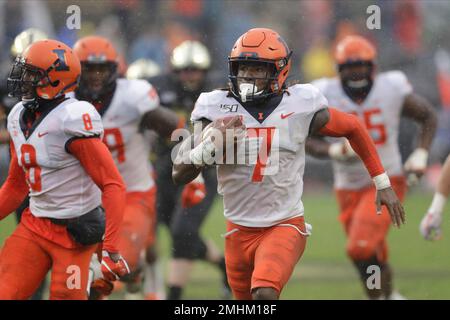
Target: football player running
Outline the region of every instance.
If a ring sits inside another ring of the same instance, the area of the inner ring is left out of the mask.
[[[0,114],[2,120],[0,124],[0,144],[5,144],[0,146],[0,154],[2,154],[0,166],[2,169],[1,177],[2,175],[2,183],[7,175],[10,158],[9,150],[10,140],[6,124],[7,116],[10,111],[17,103],[20,99],[8,96],[6,80],[0,86]],[[0,70],[5,79],[8,77],[10,71],[11,65],[19,54],[23,52],[30,44],[39,40],[47,39],[48,37],[46,33],[36,28],[27,28],[16,36],[11,46],[10,53],[10,60],[12,60],[5,64],[4,69]],[[19,222],[23,212],[29,205],[29,199],[27,196],[20,206],[15,210],[17,222]],[[45,279],[36,292],[31,298],[31,300],[41,300],[46,286],[46,282]]]
[[[145,262],[143,268],[143,273],[144,281],[142,291],[145,292],[145,300],[162,300],[167,299],[162,261],[158,257],[158,244],[156,243],[157,239],[156,239],[152,246],[147,248],[145,255]],[[159,75],[162,72],[160,66],[152,60],[148,59],[140,58],[129,65],[126,72],[126,79],[144,79],[148,81],[157,89],[157,87],[153,81],[149,81],[149,78]],[[160,181],[157,179],[160,177],[156,165],[154,165],[154,147],[157,140],[161,138],[153,131],[145,132],[145,138],[149,141],[152,150],[150,157],[151,161],[155,168],[157,189],[156,206],[157,210],[156,217],[157,224],[153,227],[157,228],[157,226],[160,222],[160,218],[158,212],[158,195],[161,191]],[[161,99],[160,101],[161,106],[163,106]],[[160,96],[159,91],[157,96]],[[154,232],[158,232],[156,229]]]
[[[153,178],[153,170],[149,160],[150,148],[150,143],[144,139],[143,130],[151,129],[164,137],[170,137],[172,131],[184,125],[176,114],[165,108],[160,108],[158,95],[152,85],[144,80],[130,80],[118,77],[118,54],[109,39],[97,36],[89,36],[79,39],[74,46],[74,52],[81,61],[82,73],[79,87],[75,92],[76,98],[88,101],[94,105],[102,117],[105,132],[103,140],[111,152],[115,162],[126,184],[126,202],[120,236],[119,249],[129,264],[131,274],[123,279],[127,284],[127,292],[136,294],[141,288],[141,275],[142,267],[141,254],[147,247],[151,247],[154,243],[154,225],[156,221],[155,203],[156,187]]]
[[[12,45],[10,51],[11,62],[13,62],[17,56],[21,54],[29,45],[37,41],[47,39],[49,38],[47,34],[41,30],[34,28],[28,28],[20,33],[16,36]],[[7,90],[4,91],[5,95],[3,97],[3,90],[3,86],[0,90],[2,94],[0,94],[2,97],[1,107],[5,107],[8,113],[12,108],[19,100],[19,98],[9,97]],[[37,290],[30,299],[33,300],[42,300],[45,289],[47,285],[47,279],[46,277]],[[19,223],[22,215],[25,209],[29,207],[29,197],[27,196],[23,202],[19,206],[15,211],[16,215],[17,222]],[[9,135],[7,135],[8,139],[5,139],[4,142],[9,145]],[[5,130],[7,133],[6,122],[5,122]],[[2,136],[2,132],[0,132],[0,137]],[[5,83],[5,89],[6,89],[6,81]],[[2,128],[0,131],[4,130]],[[5,166],[6,171],[7,166]]]
[[[201,141],[192,148],[196,135],[186,140],[179,149],[173,168],[173,178],[176,183],[187,183],[196,177],[207,164],[216,163],[220,193],[224,200],[224,214],[227,220],[227,232],[225,236],[225,251],[228,280],[236,299],[278,299],[294,268],[303,253],[310,230],[304,222],[304,209],[301,200],[305,159],[305,142],[308,135],[320,133],[324,135],[346,137],[365,165],[376,186],[378,206],[386,205],[393,222],[399,226],[405,221],[405,213],[401,204],[390,185],[390,181],[380,161],[370,136],[356,117],[329,107],[326,98],[311,84],[300,84],[288,87],[284,84],[291,66],[291,51],[279,34],[270,29],[256,28],[245,33],[235,42],[229,57],[229,77],[231,84],[229,91],[219,90],[200,94],[190,120],[208,125],[201,135]],[[220,139],[230,127],[237,137],[234,143],[239,152],[244,145],[245,162],[230,155],[231,148],[225,152],[229,138]],[[259,151],[254,151],[255,140],[259,145]],[[231,122],[229,117],[224,119],[224,115],[232,115]],[[227,164],[220,163],[221,158],[226,160]],[[375,208],[371,214],[376,215]]]
[[[441,239],[442,235],[441,224],[442,226],[442,216],[444,208],[450,193],[450,156],[448,156],[444,164],[438,180],[438,182],[435,193],[429,208],[427,212],[422,219],[420,225],[420,231],[424,239],[433,241]]]
[[[426,171],[428,152],[436,127],[436,117],[432,107],[425,99],[414,93],[405,75],[400,71],[391,71],[375,74],[376,49],[369,41],[359,36],[349,36],[340,41],[336,48],[335,58],[340,77],[325,79],[320,79],[313,82],[333,106],[343,112],[353,114],[360,118],[369,132],[395,191],[399,198],[403,201],[407,187],[404,173],[408,174],[409,182],[416,180]],[[393,290],[392,271],[388,261],[388,250],[387,237],[390,225],[390,221],[384,208],[382,216],[374,216],[376,190],[371,184],[370,178],[356,154],[345,139],[328,141],[318,138],[309,138],[306,147],[308,153],[319,157],[328,157],[333,160],[334,184],[338,203],[341,211],[339,218],[343,225],[347,238],[347,253],[357,269],[368,297],[372,299],[402,299],[402,296]],[[406,117],[415,121],[420,127],[417,149],[410,155],[403,168],[399,150],[398,141],[399,126],[401,117]],[[372,274],[366,270],[371,265],[379,266],[381,271],[381,289],[369,289],[366,284],[368,277]]]
[[[101,140],[103,129],[100,116],[91,104],[68,97],[64,94],[76,90],[81,69],[79,60],[69,47],[55,40],[41,40],[31,45],[15,60],[8,79],[8,92],[21,99],[8,115],[8,128],[11,138],[11,160],[8,178],[0,190],[0,220],[14,211],[29,193],[31,205],[24,211],[21,221],[13,233],[6,241],[0,255],[0,299],[28,299],[36,290],[51,268],[50,299],[86,299],[90,258],[103,237],[102,266],[103,277],[113,281],[129,272],[126,262],[119,254],[117,243],[125,199],[125,185],[108,150]]]

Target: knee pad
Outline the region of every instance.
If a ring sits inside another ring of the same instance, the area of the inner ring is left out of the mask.
[[[368,242],[369,241],[364,240],[360,240],[356,241],[353,241],[347,244],[347,255],[353,260],[367,260],[376,255],[375,248],[376,247]]]
[[[352,260],[355,265],[360,275],[361,279],[366,280],[372,275],[369,271],[369,267],[373,265],[379,266],[382,273],[384,265],[384,263],[381,263],[378,259],[375,255],[365,260]]]

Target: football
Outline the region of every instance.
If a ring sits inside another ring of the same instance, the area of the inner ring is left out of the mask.
[[[242,116],[229,116],[217,119],[212,122],[206,126],[202,133],[202,141],[210,137],[213,142],[215,143],[217,152],[215,156],[216,156],[216,163],[225,162],[227,150],[236,149],[237,142],[245,136],[245,125],[244,127]]]

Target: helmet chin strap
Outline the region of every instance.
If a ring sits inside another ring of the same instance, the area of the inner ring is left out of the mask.
[[[22,98],[21,100],[24,107],[25,108],[31,111],[35,111],[37,109],[38,105],[38,103],[37,98]]]
[[[262,90],[255,92],[257,89],[257,88],[254,84],[248,83],[243,83],[239,85],[239,91],[242,102],[246,102],[248,97],[258,95],[262,93],[264,91]]]

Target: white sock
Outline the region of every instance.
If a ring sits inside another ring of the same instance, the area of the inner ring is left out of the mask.
[[[164,278],[160,261],[158,260],[151,264],[147,262],[144,266],[144,284],[143,288],[144,292],[144,295],[155,294],[157,299],[164,300],[166,297]]]

